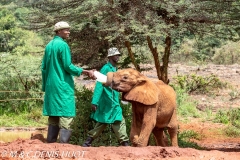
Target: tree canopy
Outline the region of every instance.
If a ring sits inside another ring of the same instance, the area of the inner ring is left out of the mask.
[[[110,46],[115,46],[121,49],[127,49],[129,56],[126,58],[131,60],[136,68],[140,70],[139,66],[134,61],[137,55],[141,54],[143,58],[148,51],[153,55],[159,78],[166,82],[168,81],[167,73],[167,69],[171,54],[175,54],[184,38],[194,38],[217,37],[235,41],[239,39],[239,16],[240,2],[237,0],[230,0],[226,1],[222,0],[162,0],[158,1],[148,0],[105,0],[101,1],[93,0],[57,0],[59,1],[50,0],[42,1],[44,0],[34,1],[28,0],[28,6],[32,8],[32,13],[28,15],[29,27],[37,31],[52,34],[52,26],[57,22],[63,20],[69,22],[72,26],[70,43],[73,55],[73,61],[94,68],[100,67],[105,61],[107,52],[106,51]],[[139,53],[137,47],[144,46],[149,49]],[[211,54],[208,49],[204,54]]]

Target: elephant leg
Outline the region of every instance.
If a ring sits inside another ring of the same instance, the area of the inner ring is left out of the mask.
[[[166,132],[164,130],[163,133],[163,140],[166,146],[170,146],[169,140],[167,134],[169,133],[166,133],[167,131],[166,129]]]
[[[165,147],[166,145],[165,141],[163,140],[166,138],[167,138],[165,134],[164,136],[164,129],[162,128],[157,128],[155,127],[152,132],[153,132],[153,133],[157,146],[160,146]]]
[[[134,143],[134,137],[138,136],[140,134],[141,124],[142,120],[138,119],[136,119],[136,116],[133,112],[133,116],[131,125],[130,138],[131,143],[132,141],[132,146],[135,147],[138,145]]]
[[[173,127],[175,128],[168,128],[168,132],[170,136],[171,141],[171,145],[177,147],[178,147],[178,141],[177,134],[178,130],[177,127]]]
[[[150,135],[151,134],[154,127],[155,127],[156,121],[156,112],[154,104],[153,106],[144,106],[144,111],[143,118],[142,122],[141,129],[139,136],[135,136],[134,139],[134,143],[137,143],[137,147],[142,147],[147,146]]]
[[[178,140],[177,136],[178,132],[178,124],[177,117],[176,108],[173,113],[172,117],[169,123],[167,129],[168,127],[168,133],[169,133],[172,146],[176,146],[177,148],[178,144]]]

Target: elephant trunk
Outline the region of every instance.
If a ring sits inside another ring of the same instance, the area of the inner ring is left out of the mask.
[[[107,86],[110,86],[112,84],[113,78],[113,72],[108,72],[107,75],[107,82],[103,85]]]

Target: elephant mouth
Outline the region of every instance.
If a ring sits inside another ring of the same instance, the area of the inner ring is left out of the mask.
[[[116,85],[114,86],[113,84],[112,88],[117,91],[120,92],[127,92],[126,89],[127,88],[125,88],[120,85]]]
[[[118,91],[121,92],[122,91],[121,87],[114,85],[112,85],[112,87],[113,89]]]

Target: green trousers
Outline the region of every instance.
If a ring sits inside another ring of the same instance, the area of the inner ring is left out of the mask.
[[[126,128],[125,119],[123,118],[121,122],[119,121],[117,121],[111,124],[113,130],[117,138],[120,143],[125,141],[129,141],[129,139],[126,132]],[[105,123],[96,122],[98,123],[95,125],[94,129],[93,129],[88,132],[88,136],[94,138],[92,139],[96,139],[109,124]]]
[[[50,124],[56,126],[54,125],[58,125],[60,129],[63,128],[69,130],[72,122],[73,121],[73,117],[65,117],[53,116],[49,116],[48,121],[49,126]]]

